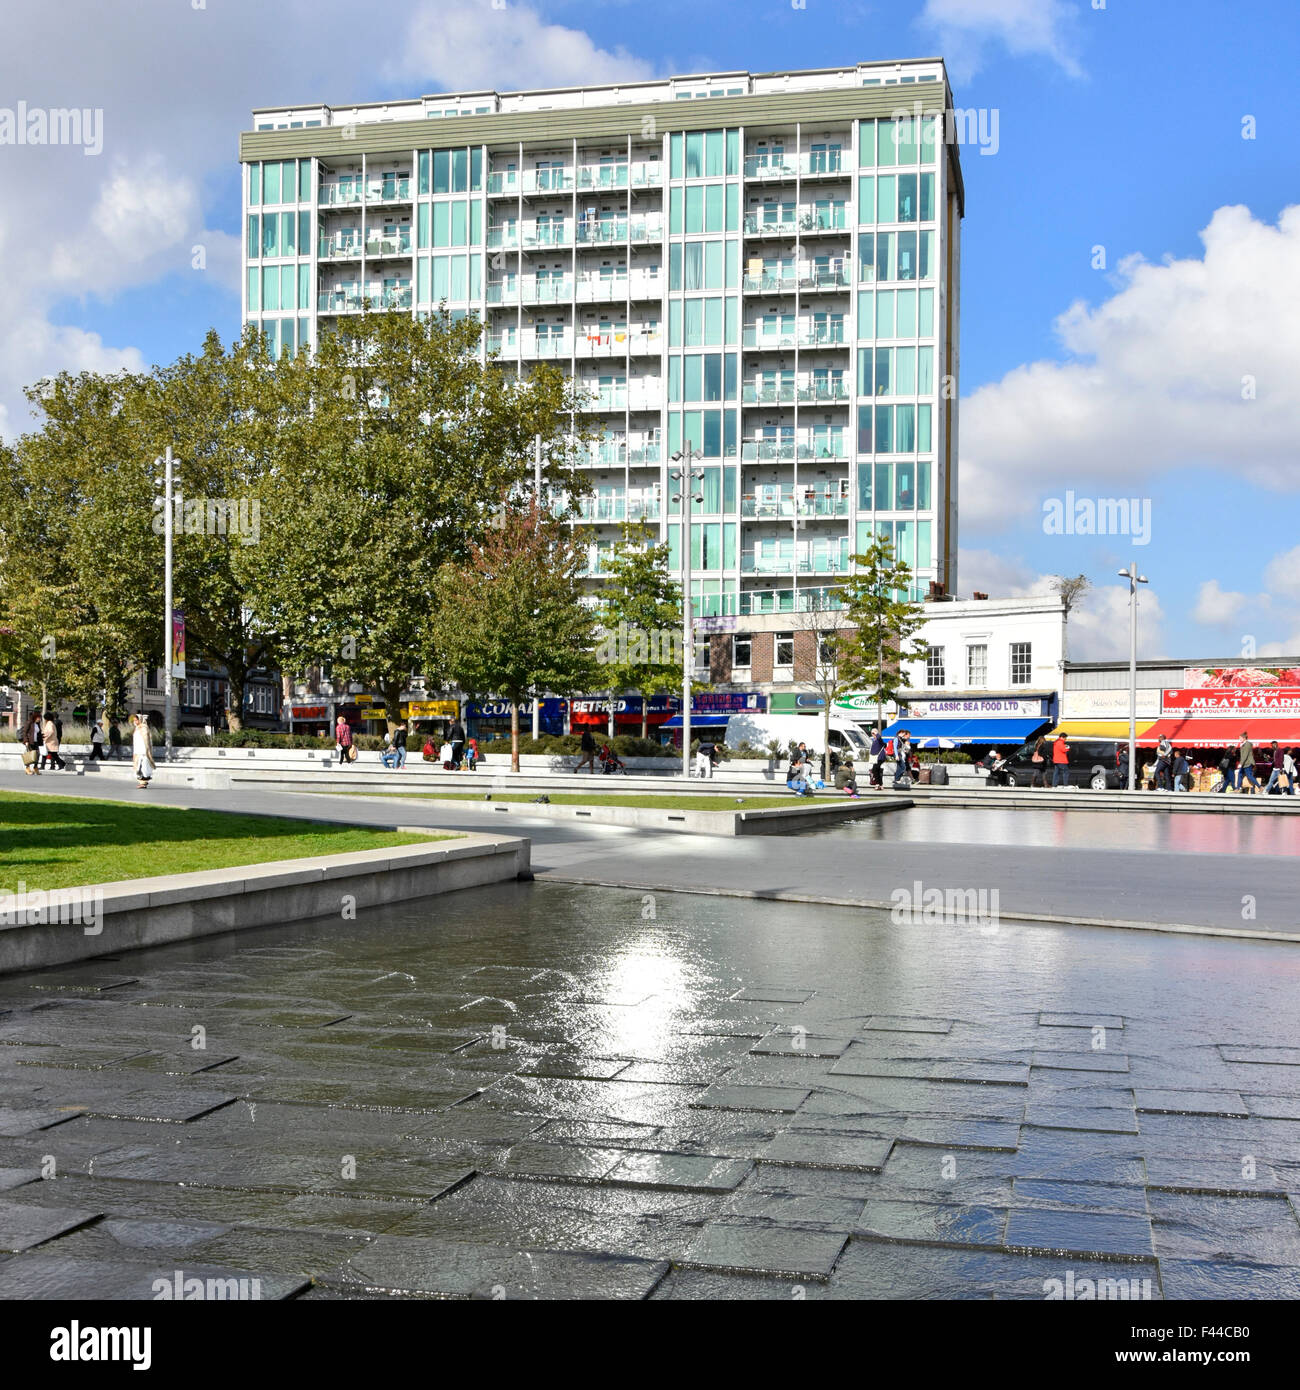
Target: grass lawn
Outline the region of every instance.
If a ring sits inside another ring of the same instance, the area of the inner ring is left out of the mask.
[[[32,891],[99,883],[421,843],[456,836],[402,834],[393,831],[178,808],[0,791],[0,890],[15,891],[19,879]]]
[[[553,805],[626,807],[656,809],[736,812],[750,810],[823,804],[830,800],[845,802],[850,800],[842,793],[824,791],[813,798],[799,798],[794,795],[676,794],[634,793],[623,794],[545,793]],[[406,799],[444,800],[483,803],[485,794],[377,792],[357,791],[343,794],[366,796],[397,796]],[[536,802],[538,794],[502,794],[493,792],[490,799],[495,803],[531,804]]]

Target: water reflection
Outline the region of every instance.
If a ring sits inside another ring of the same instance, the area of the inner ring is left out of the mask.
[[[851,822],[834,829],[809,832],[820,836],[885,842],[986,844],[1140,851],[1153,850],[1199,854],[1292,855],[1300,842],[1300,826],[1289,817],[1217,814],[1212,811],[1148,813],[982,808],[972,809],[919,806],[907,811]]]

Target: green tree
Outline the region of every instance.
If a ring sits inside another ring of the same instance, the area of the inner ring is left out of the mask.
[[[907,688],[904,664],[925,658],[928,646],[915,635],[926,620],[923,605],[908,598],[913,573],[907,564],[897,558],[891,541],[877,537],[862,554],[853,555],[854,571],[837,592],[844,604],[843,625],[852,627],[851,635],[839,642],[837,671],[846,686],[874,695],[877,705],[877,723],[883,726],[882,708]]]
[[[511,701],[512,771],[519,771],[519,704],[526,698],[539,698],[542,690],[579,690],[594,678],[594,615],[582,602],[581,572],[585,563],[584,547],[564,521],[543,513],[534,500],[527,510],[509,508],[479,543],[472,543],[464,562],[444,565],[437,580],[426,644],[462,689],[499,695]]]
[[[298,671],[320,664],[339,682],[360,682],[383,693],[390,728],[397,722],[400,695],[420,663],[431,686],[446,676],[446,662],[429,644],[442,569],[463,560],[505,502],[527,489],[534,472],[534,436],[543,437],[542,481],[557,490],[579,491],[569,465],[571,415],[578,401],[560,373],[544,366],[523,382],[476,358],[482,327],[475,317],[453,320],[444,311],[424,320],[386,313],[357,315],[322,337],[313,355],[282,359],[263,377],[261,398],[246,427],[249,450],[270,461],[262,477],[263,539],[251,552],[253,609],[287,664]]]
[[[856,669],[845,660],[853,644],[853,634],[842,630],[847,619],[835,589],[812,588],[798,591],[802,606],[794,621],[796,630],[808,633],[813,647],[811,683],[823,702],[822,779],[830,783],[830,719],[835,699],[855,688]]]
[[[612,695],[621,690],[635,690],[641,695],[641,737],[648,737],[648,697],[680,689],[682,678],[682,625],[681,586],[668,572],[668,544],[656,544],[652,529],[644,525],[627,526],[606,563],[607,582],[601,592],[600,631],[596,652],[603,674],[600,678],[609,684]]]

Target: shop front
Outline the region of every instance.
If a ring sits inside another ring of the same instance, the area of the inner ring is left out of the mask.
[[[716,734],[721,737],[732,715],[742,713],[767,713],[769,701],[767,695],[744,692],[702,692],[692,696],[691,709],[692,735]],[[672,744],[680,749],[683,723],[680,711],[680,700],[676,700],[677,712],[662,725],[663,729],[672,735]],[[774,710],[777,697],[772,697]]]
[[[900,714],[886,727],[885,736],[890,740],[903,728],[908,729],[914,747],[920,749],[960,749],[976,754],[994,746],[1020,746],[1041,734],[1055,722],[1057,701],[1054,691],[1031,694],[974,696],[952,699],[938,699],[904,696],[900,698]]]
[[[467,703],[465,719],[468,734],[482,743],[494,739],[509,738],[511,731],[511,701],[503,699],[489,699],[480,701],[472,700]],[[563,698],[545,697],[540,701],[539,718],[539,732],[545,736],[557,736],[566,733],[569,701]],[[519,706],[519,725],[521,737],[531,737],[534,701],[524,699]]]
[[[580,732],[584,727],[592,729],[593,733],[609,730],[610,697],[582,696],[570,700],[571,732]],[[642,724],[642,698],[638,695],[615,696],[613,703],[616,735],[640,736]],[[659,738],[658,731],[667,725],[681,706],[680,697],[660,694],[649,697],[646,721],[649,738]]]

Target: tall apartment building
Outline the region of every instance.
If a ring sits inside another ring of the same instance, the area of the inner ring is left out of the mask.
[[[704,475],[689,527],[696,614],[754,616],[803,610],[848,572],[850,556],[882,532],[914,569],[918,597],[936,580],[956,591],[958,296],[963,191],[957,145],[943,137],[951,98],[943,63],[935,59],[772,74],[737,72],[583,88],[446,94],[384,104],[262,108],[241,138],[245,223],[244,321],[261,325],[277,352],[301,350],[343,316],[371,309],[427,315],[440,305],[485,321],[483,347],[505,370],[527,374],[538,361],[559,365],[585,392],[602,437],[582,462],[593,487],[582,516],[595,530],[587,571],[595,586],[625,520],[656,525],[679,566],[683,530],[670,459],[691,442]]]

